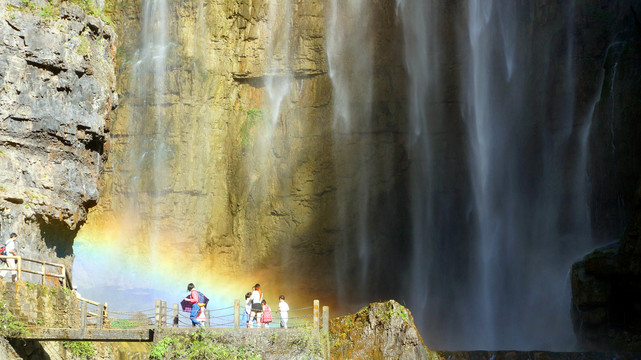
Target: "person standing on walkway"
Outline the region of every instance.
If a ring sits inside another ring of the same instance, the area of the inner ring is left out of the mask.
[[[262,307],[263,305],[262,311],[261,324],[262,322],[264,328],[269,328],[269,324],[273,321],[272,316],[271,309],[267,303],[263,298],[262,303]]]
[[[5,275],[11,271],[12,281],[15,282],[17,278],[17,273],[16,259],[4,259],[0,263],[0,268],[2,269],[0,272],[0,279],[4,280]],[[17,233],[11,233],[9,238],[4,245],[5,249],[5,256],[17,256],[16,249],[15,241],[17,238]]]
[[[245,312],[243,317],[243,321],[245,322],[247,327],[248,327],[251,310],[251,301],[248,299],[250,298],[252,293],[251,292],[247,292],[245,295]]]
[[[285,296],[280,294],[279,299],[278,310],[275,312],[279,312],[281,321],[280,322],[280,327],[283,328],[287,328],[288,318],[289,307],[287,303],[285,301]]]
[[[187,289],[190,293],[190,295],[184,299],[191,303],[191,309],[190,318],[193,326],[202,326],[202,324],[198,321],[197,317],[200,309],[199,302],[199,294],[195,287],[193,283],[189,283]]]
[[[257,327],[261,328],[260,318],[261,320],[263,294],[260,284],[256,284],[250,298],[248,300],[251,304],[251,308],[250,317],[248,325],[248,329],[253,327],[253,320],[256,319],[257,323]]]

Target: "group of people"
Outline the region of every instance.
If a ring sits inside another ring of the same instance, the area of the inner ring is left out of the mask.
[[[247,320],[247,328],[252,328],[255,320],[258,328],[269,328],[269,324],[273,322],[273,320],[271,308],[263,297],[263,293],[260,284],[255,284],[252,288],[251,292],[246,293],[245,298],[245,317]],[[287,328],[289,308],[284,295],[280,295],[277,313],[280,313],[280,328]]]
[[[255,284],[250,292],[245,295],[245,312],[244,317],[246,322],[247,328],[253,328],[254,320],[258,328],[268,328],[269,324],[273,322],[272,312],[270,307],[267,302],[263,297],[263,293],[260,284]],[[194,327],[202,327],[205,320],[205,315],[203,310],[207,303],[208,299],[196,289],[193,283],[189,283],[187,287],[189,294],[182,302],[190,305],[190,319]],[[280,314],[280,328],[287,328],[289,308],[284,295],[280,295],[279,298],[278,310],[275,311]]]

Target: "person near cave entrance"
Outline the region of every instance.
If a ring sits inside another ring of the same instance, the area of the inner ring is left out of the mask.
[[[17,278],[17,272],[16,259],[3,259],[0,262],[0,269],[2,269],[0,272],[0,279],[4,280],[5,275],[9,272],[11,272],[12,281],[15,282]],[[17,238],[17,233],[11,233],[9,238],[4,245],[4,250],[2,255],[9,256],[17,256],[16,249],[15,241]]]

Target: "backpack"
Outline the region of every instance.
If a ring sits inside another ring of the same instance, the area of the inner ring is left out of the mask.
[[[199,306],[204,307],[206,307],[209,300],[204,294],[199,291],[198,292],[198,302]]]
[[[6,247],[6,243],[5,245],[0,247],[0,256],[6,256],[7,254]],[[2,258],[1,260],[0,258],[0,262],[5,263],[6,263],[7,259],[6,258]]]

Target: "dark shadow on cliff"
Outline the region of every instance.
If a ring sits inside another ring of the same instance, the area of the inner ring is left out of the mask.
[[[56,221],[52,221],[48,223],[42,220],[40,221],[40,233],[47,247],[54,250],[58,258],[64,258],[73,255],[73,246],[74,240],[79,230],[80,229],[70,230],[64,222]]]
[[[37,341],[30,340],[14,339],[10,339],[9,343],[20,357],[21,359],[28,360],[50,360],[51,358],[44,349],[41,343]]]

